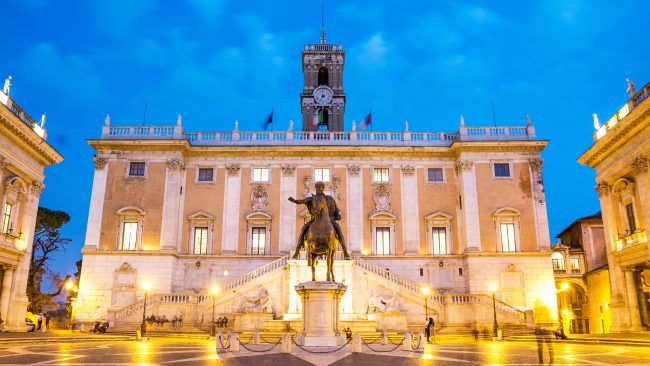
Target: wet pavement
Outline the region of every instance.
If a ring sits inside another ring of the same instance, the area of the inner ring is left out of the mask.
[[[283,366],[322,365],[350,366],[367,365],[377,366],[392,365],[529,365],[538,364],[538,350],[536,342],[502,342],[482,341],[476,343],[469,339],[454,340],[435,344],[427,344],[424,350],[404,351],[399,348],[390,352],[374,352],[367,346],[363,347],[363,353],[352,353],[349,345],[337,352],[314,354],[293,346],[293,354],[281,354],[279,345],[268,352],[253,352],[269,349],[270,344],[248,345],[249,351],[242,347],[240,352],[217,352],[214,341],[188,339],[154,339],[149,341],[65,342],[50,344],[20,345],[0,344],[0,365],[56,364],[63,365],[243,365],[279,365]],[[648,347],[616,345],[591,345],[553,342],[554,364],[563,365],[650,365],[650,351]],[[373,344],[372,348],[378,351],[389,350],[395,348],[392,344],[384,345]],[[544,348],[545,365],[550,363],[548,350]]]

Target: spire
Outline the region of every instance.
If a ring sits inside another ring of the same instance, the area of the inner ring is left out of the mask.
[[[325,44],[327,43],[325,35],[326,31],[324,25],[324,6],[325,5],[321,4],[321,33],[320,44]]]

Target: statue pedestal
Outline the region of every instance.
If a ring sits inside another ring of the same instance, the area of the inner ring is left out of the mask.
[[[273,313],[236,313],[233,320],[232,327],[235,330],[240,332],[243,331],[260,331],[264,329],[264,323],[269,320],[273,320]]]
[[[300,296],[302,301],[303,317],[303,333],[295,340],[305,346],[336,346],[345,343],[345,336],[341,336],[338,329],[339,315],[339,308],[341,296],[345,293],[347,286],[342,283],[319,281],[313,282],[304,282],[294,286]]]

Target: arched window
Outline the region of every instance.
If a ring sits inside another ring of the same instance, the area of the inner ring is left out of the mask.
[[[318,126],[318,130],[321,131],[328,131],[329,129],[329,114],[327,109],[323,109],[320,113],[322,117],[322,121],[319,122]]]
[[[551,257],[552,261],[553,268],[555,273],[565,273],[566,271],[565,263],[565,259],[563,254],[559,252],[554,252]]]
[[[328,70],[326,67],[322,67],[319,69],[318,76],[318,85],[324,85],[328,86],[329,84],[329,79]]]

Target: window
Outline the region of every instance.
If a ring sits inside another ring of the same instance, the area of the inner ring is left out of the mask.
[[[208,244],[208,227],[194,227],[194,239],[193,254],[208,254],[207,248]]]
[[[376,255],[386,255],[390,254],[390,227],[376,227]]]
[[[212,182],[214,178],[214,172],[213,168],[199,168],[198,173],[198,181],[201,182]]]
[[[252,230],[252,237],[251,254],[256,255],[265,255],[266,232],[266,228],[262,227],[253,227]]]
[[[632,234],[636,232],[636,227],[634,211],[633,205],[634,204],[630,203],[626,205],[625,204],[625,209],[627,217],[628,222],[629,234]]]
[[[433,227],[431,230],[432,234],[433,254],[436,255],[447,255],[448,253],[446,235],[446,227]]]
[[[510,165],[507,163],[494,163],[494,176],[497,177],[502,177],[509,178],[510,176]]]
[[[514,223],[500,223],[501,239],[501,250],[504,252],[515,252],[515,227]]]
[[[318,85],[329,85],[328,70],[326,67],[322,67],[319,69],[318,76]]]
[[[428,168],[427,171],[427,181],[430,182],[443,182],[443,172],[442,168]]]
[[[121,250],[136,250],[137,239],[138,227],[138,222],[123,222],[123,229],[121,245]]]
[[[269,169],[267,168],[254,168],[253,171],[253,181],[256,182],[268,182],[269,180]]]
[[[10,230],[12,230],[11,217],[13,207],[14,206],[8,203],[5,203],[4,211],[2,221],[2,232],[5,233],[10,233]]]
[[[135,176],[144,177],[145,175],[145,163],[143,162],[131,162],[129,168],[129,176]]]
[[[571,268],[573,274],[579,274],[580,272],[580,267],[579,258],[570,258],[570,262]]]
[[[561,253],[557,252],[554,252],[551,257],[552,261],[553,269],[556,272],[565,272],[565,261],[564,257]]]
[[[374,181],[377,182],[388,182],[389,180],[389,169],[387,168],[374,168]]]
[[[316,168],[315,167],[314,172],[315,181],[327,182],[330,181],[330,169],[328,168]]]

